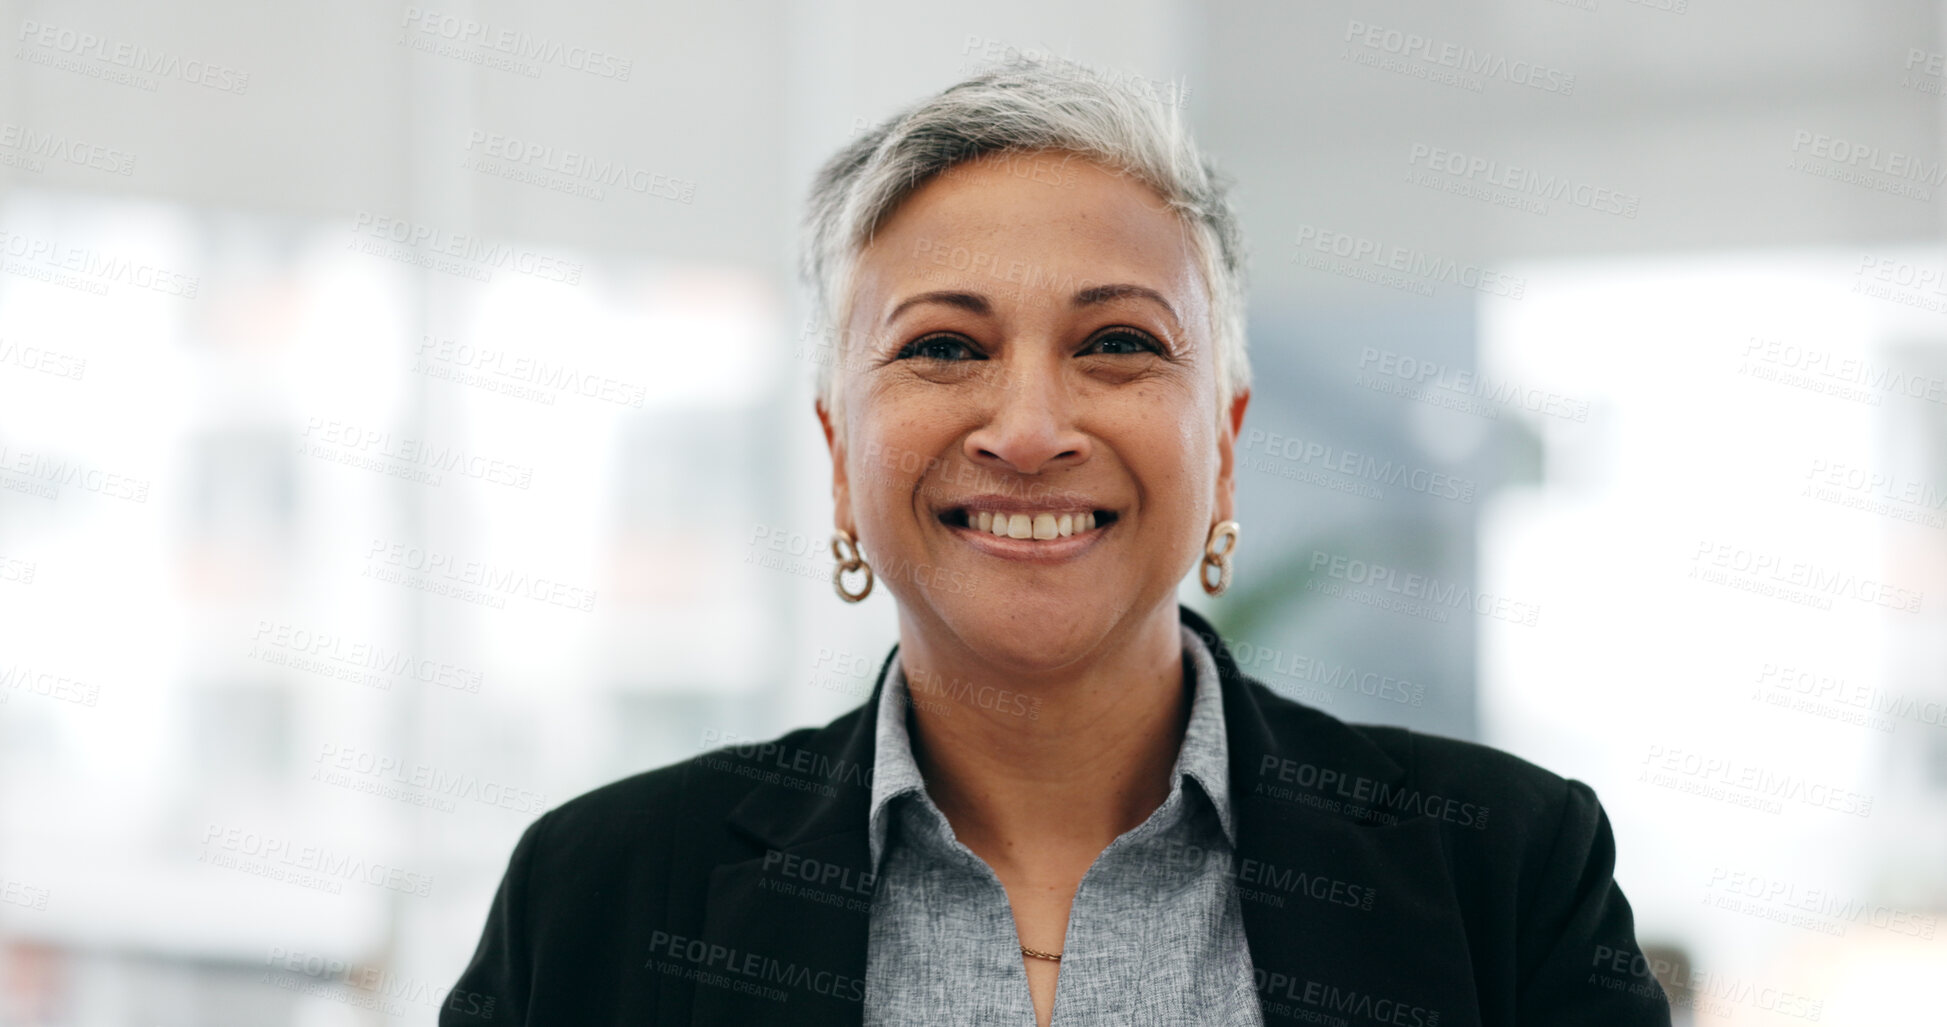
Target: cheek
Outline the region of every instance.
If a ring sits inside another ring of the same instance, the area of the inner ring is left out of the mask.
[[[909,498],[921,482],[937,475],[944,465],[951,439],[943,436],[936,424],[920,414],[908,415],[889,410],[882,403],[850,424],[853,442],[847,453],[855,510],[862,520],[873,521],[909,506]]]
[[[1215,429],[1206,413],[1175,389],[1155,389],[1131,396],[1132,402],[1120,406],[1115,420],[1116,446],[1144,489],[1155,494],[1153,499],[1170,505],[1157,513],[1168,514],[1173,508],[1186,517],[1194,516],[1197,503],[1206,498],[1216,479],[1218,465]]]

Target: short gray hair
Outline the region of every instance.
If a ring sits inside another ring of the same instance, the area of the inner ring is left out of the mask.
[[[808,201],[803,274],[816,293],[817,315],[834,347],[833,359],[818,362],[818,397],[830,410],[837,400],[838,370],[848,358],[844,320],[849,317],[851,280],[859,257],[881,224],[921,185],[956,165],[982,157],[1034,151],[1065,151],[1137,179],[1159,193],[1189,228],[1210,294],[1219,403],[1248,389],[1251,379],[1245,334],[1243,241],[1227,186],[1190,137],[1179,106],[1091,74],[1078,64],[1022,57],[1009,60],[898,113],[842,148],[817,173]]]

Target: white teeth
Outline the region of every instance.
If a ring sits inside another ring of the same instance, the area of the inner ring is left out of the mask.
[[[1062,513],[1009,513],[982,510],[968,512],[966,522],[968,527],[1000,537],[1023,539],[1048,540],[1065,537],[1094,529],[1097,525],[1093,511]]]

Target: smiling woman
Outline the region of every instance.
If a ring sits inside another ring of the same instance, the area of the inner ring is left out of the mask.
[[[882,581],[898,606],[899,638],[867,703],[824,727],[710,753],[593,791],[541,817],[518,843],[477,952],[454,994],[490,999],[491,1020],[448,1006],[441,1023],[1256,1024],[1279,1020],[1400,1024],[1668,1024],[1668,1005],[1638,953],[1606,818],[1589,788],[1488,748],[1392,728],[1354,727],[1282,698],[1240,672],[1223,640],[1174,596],[1192,568],[1212,596],[1226,590],[1240,530],[1233,519],[1235,446],[1251,394],[1243,331],[1240,241],[1225,194],[1171,108],[1048,65],[1016,63],[952,88],[887,121],[831,159],[813,186],[807,270],[840,351],[821,371],[816,413],[831,454],[838,594],[857,602]]]

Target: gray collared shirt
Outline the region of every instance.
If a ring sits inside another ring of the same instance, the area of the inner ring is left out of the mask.
[[[1065,936],[1051,1027],[1137,1024],[1262,1025],[1231,858],[1235,837],[1230,805],[1227,741],[1217,669],[1204,643],[1185,626],[1181,638],[1194,667],[1194,698],[1186,734],[1173,769],[1168,797],[1143,823],[1116,838],[1092,863],[1076,890]],[[878,709],[869,826],[870,856],[880,877],[871,913],[864,1011],[866,1025],[994,1025],[1032,1027],[1036,1023],[1012,912],[1004,887],[989,866],[961,842],[929,796],[913,756],[905,717],[910,690],[896,660],[887,674]]]

